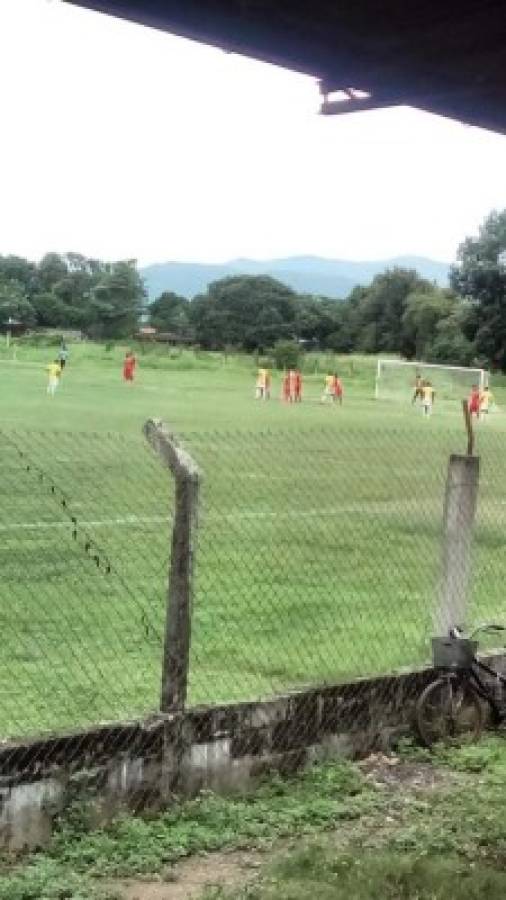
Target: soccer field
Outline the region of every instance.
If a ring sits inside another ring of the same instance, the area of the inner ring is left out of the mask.
[[[73,349],[70,364],[55,400],[46,397],[44,368],[52,353],[35,349],[19,351],[17,361],[0,360],[2,382],[0,451],[2,486],[0,521],[2,652],[0,663],[0,734],[14,736],[137,715],[157,709],[172,491],[169,477],[143,441],[140,428],[148,417],[161,417],[182,436],[204,472],[194,608],[190,693],[191,702],[213,702],[256,697],[310,683],[394,670],[425,660],[439,572],[441,516],[448,453],[465,450],[462,415],[457,402],[437,405],[429,422],[406,402],[388,404],[373,401],[375,359],[346,360],[338,367],[346,390],[342,409],[319,405],[325,359],[320,359],[320,374],[306,375],[302,406],[285,406],[278,401],[279,377],[271,403],[254,402],[254,360],[188,353],[176,359],[141,355],[139,376],[133,388],[121,383],[121,351],[87,344]],[[500,412],[478,427],[478,448],[483,460],[475,556],[472,618],[506,618],[504,532],[506,513],[505,417]],[[498,403],[502,403],[501,385],[492,386]]]

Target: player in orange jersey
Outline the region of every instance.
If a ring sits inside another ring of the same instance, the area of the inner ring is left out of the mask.
[[[334,398],[341,406],[343,401],[343,386],[340,378],[337,373],[334,373],[333,380],[333,386]]]
[[[471,416],[475,415],[478,419],[480,412],[480,391],[478,385],[474,384],[472,386],[470,394],[468,400],[468,409]]]

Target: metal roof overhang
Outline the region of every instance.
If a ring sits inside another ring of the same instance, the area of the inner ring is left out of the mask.
[[[140,23],[317,77],[322,85],[322,112],[328,115],[357,110],[397,105],[408,105],[506,134],[506,0],[382,0],[349,0],[202,0],[63,0],[68,3]]]

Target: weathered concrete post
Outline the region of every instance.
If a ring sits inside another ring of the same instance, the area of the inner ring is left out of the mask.
[[[175,479],[175,512],[172,537],[167,600],[167,608],[164,643],[160,710],[165,713],[181,711],[185,707],[187,691],[191,634],[192,588],[194,541],[197,519],[200,472],[190,455],[179,446],[175,437],[160,420],[148,420],[143,429],[147,440],[171,471]]]
[[[435,634],[446,635],[451,627],[465,624],[466,619],[471,557],[472,535],[477,501],[479,481],[479,457],[474,456],[451,455],[449,462],[444,506],[442,579],[439,603],[434,619]]]

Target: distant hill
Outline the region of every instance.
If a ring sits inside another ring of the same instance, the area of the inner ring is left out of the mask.
[[[327,259],[313,256],[302,256],[261,261],[246,259],[238,259],[222,264],[212,264],[169,262],[151,265],[140,270],[147,287],[150,300],[156,299],[163,291],[171,291],[190,298],[205,291],[210,283],[224,277],[241,274],[258,275],[271,275],[299,292],[326,296],[341,299],[347,296],[356,284],[369,284],[376,274],[395,266],[416,269],[420,275],[444,287],[448,282],[449,264],[417,256],[404,256],[383,260],[363,262]]]

